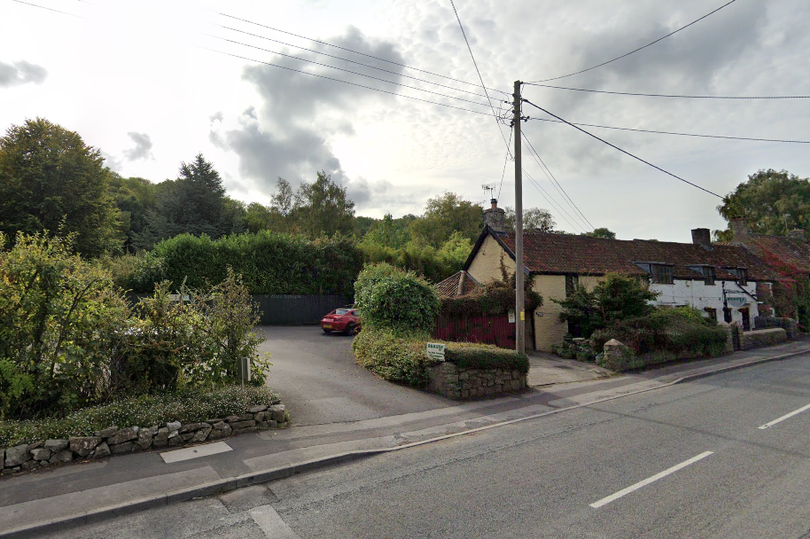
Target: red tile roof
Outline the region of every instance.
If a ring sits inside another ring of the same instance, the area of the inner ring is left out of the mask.
[[[756,255],[762,257],[766,257],[770,255],[782,262],[806,273],[810,273],[810,244],[804,241],[788,237],[753,234],[748,234],[737,243],[741,243]]]
[[[681,279],[700,279],[701,275],[688,266],[708,265],[715,268],[717,279],[734,280],[734,276],[721,268],[745,268],[749,280],[774,281],[781,277],[745,248],[726,245],[716,245],[710,250],[699,245],[649,240],[615,240],[585,236],[528,231],[524,234],[524,250],[526,265],[531,273],[597,275],[603,275],[607,273],[646,274],[634,262],[658,263],[673,265],[673,277]],[[496,237],[514,259],[514,233],[496,235]]]
[[[468,273],[463,270],[434,285],[440,298],[451,298],[478,292],[483,291],[483,286]],[[463,275],[464,281],[461,295],[459,293],[459,282]]]

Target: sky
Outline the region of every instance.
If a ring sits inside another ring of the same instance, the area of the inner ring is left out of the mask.
[[[729,0],[507,0],[454,0],[463,33],[450,0],[290,0],[283,2],[196,0],[0,0],[0,131],[40,116],[78,133],[105,157],[105,164],[125,177],[138,176],[157,182],[178,177],[178,168],[201,152],[220,173],[231,198],[268,205],[280,176],[296,186],[324,171],[346,188],[359,216],[421,214],[428,199],[451,191],[486,207],[492,192],[502,207],[515,205],[515,169],[509,120],[514,80],[581,89],[689,96],[810,96],[810,4],[805,0],[737,0],[695,24],[636,53],[578,75],[557,78],[610,60],[655,40],[723,6]],[[578,233],[605,226],[621,237],[689,242],[691,228],[726,228],[716,209],[722,199],[647,166],[611,147],[523,103],[523,206],[549,209],[560,230]],[[707,135],[810,141],[810,99],[678,99],[591,93],[523,84],[521,97],[567,121],[604,126]],[[714,139],[581,127],[591,133],[721,197],[761,169],[786,170],[803,178],[810,177],[810,144]]]

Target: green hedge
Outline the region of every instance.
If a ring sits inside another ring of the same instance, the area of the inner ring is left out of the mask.
[[[409,335],[397,334],[390,330],[364,326],[363,330],[354,338],[352,346],[356,361],[360,365],[388,381],[423,388],[428,384],[428,367],[434,363],[426,354],[426,336],[422,334],[415,334]]]
[[[153,251],[128,263],[114,264],[125,274],[116,276],[117,283],[136,292],[149,293],[156,282],[168,280],[179,286],[183,282],[193,288],[205,288],[208,283],[219,283],[225,278],[228,267],[232,267],[234,272],[242,275],[245,284],[252,294],[285,294],[304,295],[331,294],[352,296],[353,283],[363,266],[362,255],[353,239],[341,236],[322,238],[312,241],[300,236],[265,231],[232,235],[215,240],[184,234],[159,242]]]
[[[466,343],[448,342],[445,351],[445,360],[454,363],[459,369],[473,369],[492,370],[496,369],[513,370],[519,370],[523,375],[529,372],[529,360],[527,354],[519,354],[515,351],[496,347],[492,345],[473,343]]]
[[[426,351],[428,336],[423,333],[402,334],[386,329],[364,327],[363,331],[355,337],[352,347],[358,364],[388,381],[404,384],[420,388],[426,387],[429,380],[428,371],[436,362],[428,357]],[[463,369],[495,370],[493,369],[518,370],[525,375],[529,370],[529,361],[527,355],[485,344],[446,342],[445,359]]]
[[[439,301],[435,289],[423,279],[415,274],[397,269],[387,264],[367,266],[358,276],[355,286],[355,304],[362,314],[364,326],[390,329],[397,332],[428,332],[433,329],[439,308]]]
[[[71,436],[91,436],[97,431],[113,426],[143,426],[161,425],[173,421],[187,423],[242,414],[251,406],[258,404],[270,405],[280,403],[279,396],[265,387],[237,386],[227,386],[208,392],[194,391],[178,394],[148,395],[120,400],[109,404],[77,410],[64,418],[23,421],[0,421],[0,447],[7,447],[51,439],[66,439]]]

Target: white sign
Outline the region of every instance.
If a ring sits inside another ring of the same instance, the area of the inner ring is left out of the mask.
[[[742,307],[746,302],[746,298],[741,296],[735,296],[733,297],[728,297],[727,300],[728,305],[734,307]]]
[[[508,313],[508,323],[512,324],[516,322],[515,311],[513,310],[509,310]]]
[[[433,343],[427,342],[427,353],[429,357],[435,360],[440,361],[445,361],[445,350],[446,346],[445,344]]]

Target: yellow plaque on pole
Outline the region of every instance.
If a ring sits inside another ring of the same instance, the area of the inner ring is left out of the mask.
[[[525,311],[521,310],[520,313],[520,319],[521,321],[525,321]]]

